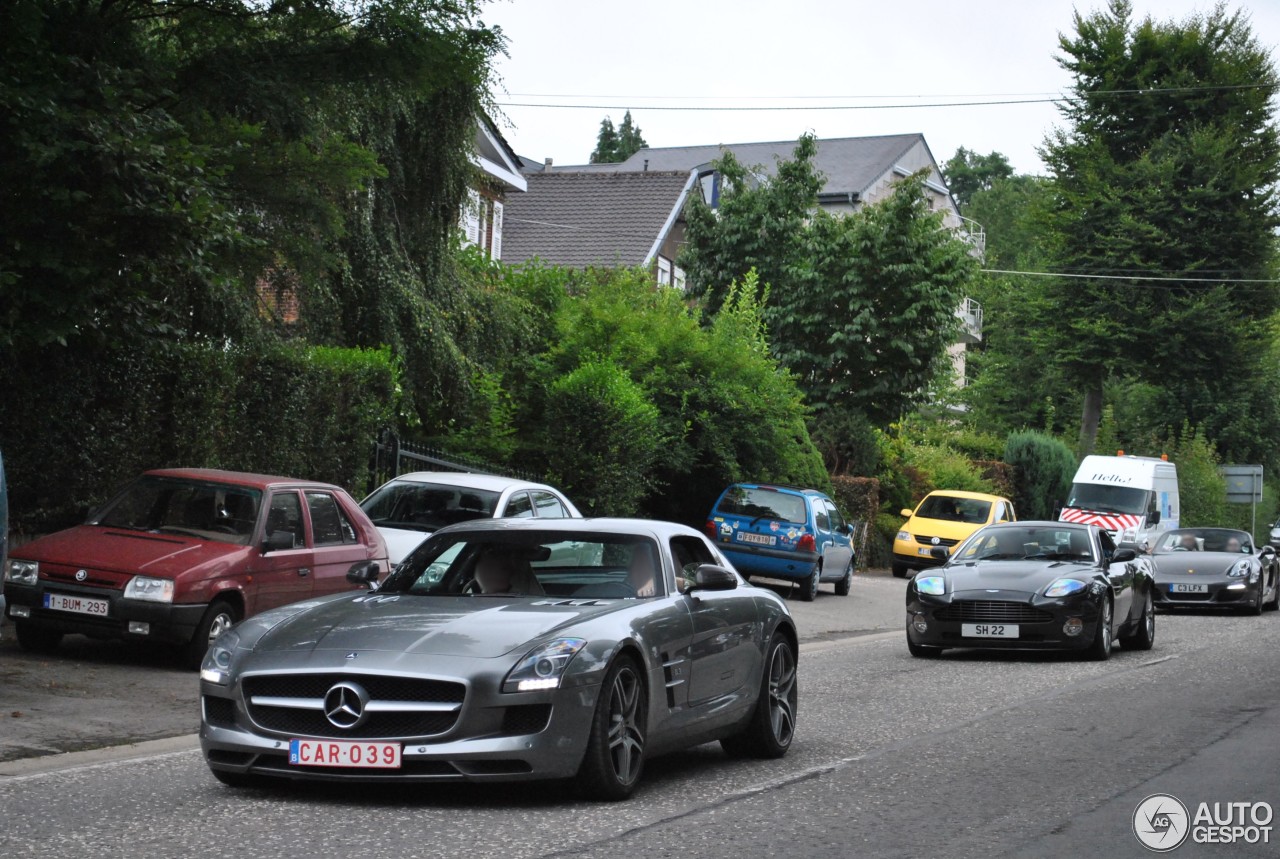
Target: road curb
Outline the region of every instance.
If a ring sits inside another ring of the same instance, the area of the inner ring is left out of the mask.
[[[188,734],[181,736],[81,751],[39,756],[0,763],[0,783],[7,778],[30,776],[127,760],[197,750],[199,746],[198,734]]]

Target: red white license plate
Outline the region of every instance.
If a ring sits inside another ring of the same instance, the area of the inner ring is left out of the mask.
[[[777,540],[776,536],[759,534],[748,532],[738,531],[735,536],[736,540],[740,542],[762,545],[771,546],[775,545]]]
[[[401,767],[401,744],[388,742],[363,742],[328,740],[292,739],[289,746],[289,763],[294,765],[357,768],[396,769]]]
[[[43,596],[44,608],[61,611],[87,614],[106,617],[109,612],[110,601],[104,599],[65,594],[46,592]]]

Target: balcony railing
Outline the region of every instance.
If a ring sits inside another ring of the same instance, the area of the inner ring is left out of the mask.
[[[960,216],[961,225],[959,229],[959,234],[962,239],[971,245],[971,254],[980,260],[985,259],[985,246],[986,240],[984,228],[977,222],[965,217]]]
[[[966,297],[962,302],[955,315],[961,320],[961,342],[968,343],[977,343],[982,340],[983,318],[983,310],[981,304],[971,298]]]

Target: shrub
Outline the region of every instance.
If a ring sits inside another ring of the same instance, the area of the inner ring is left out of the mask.
[[[1202,430],[1184,424],[1180,433],[1169,435],[1165,442],[1164,451],[1177,466],[1181,507],[1179,518],[1180,525],[1187,527],[1214,526],[1225,524],[1228,520],[1228,506],[1226,502],[1226,482],[1219,470],[1220,461],[1214,444],[1206,438]]]
[[[881,483],[875,478],[865,478],[841,476],[836,476],[831,479],[834,500],[850,521],[870,522],[876,518],[880,504],[879,488]]]
[[[1054,437],[1036,431],[1022,431],[1010,434],[1006,442],[1004,460],[1013,469],[1015,488],[1013,499],[1018,516],[1024,519],[1051,519],[1056,508],[1067,500],[1077,463],[1071,448]]]

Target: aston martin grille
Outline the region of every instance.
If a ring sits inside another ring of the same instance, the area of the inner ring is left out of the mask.
[[[1036,608],[1026,603],[1007,601],[973,600],[971,601],[953,601],[950,605],[939,610],[935,616],[940,620],[970,622],[1009,623],[1038,623],[1052,621],[1054,616],[1051,612]]]

